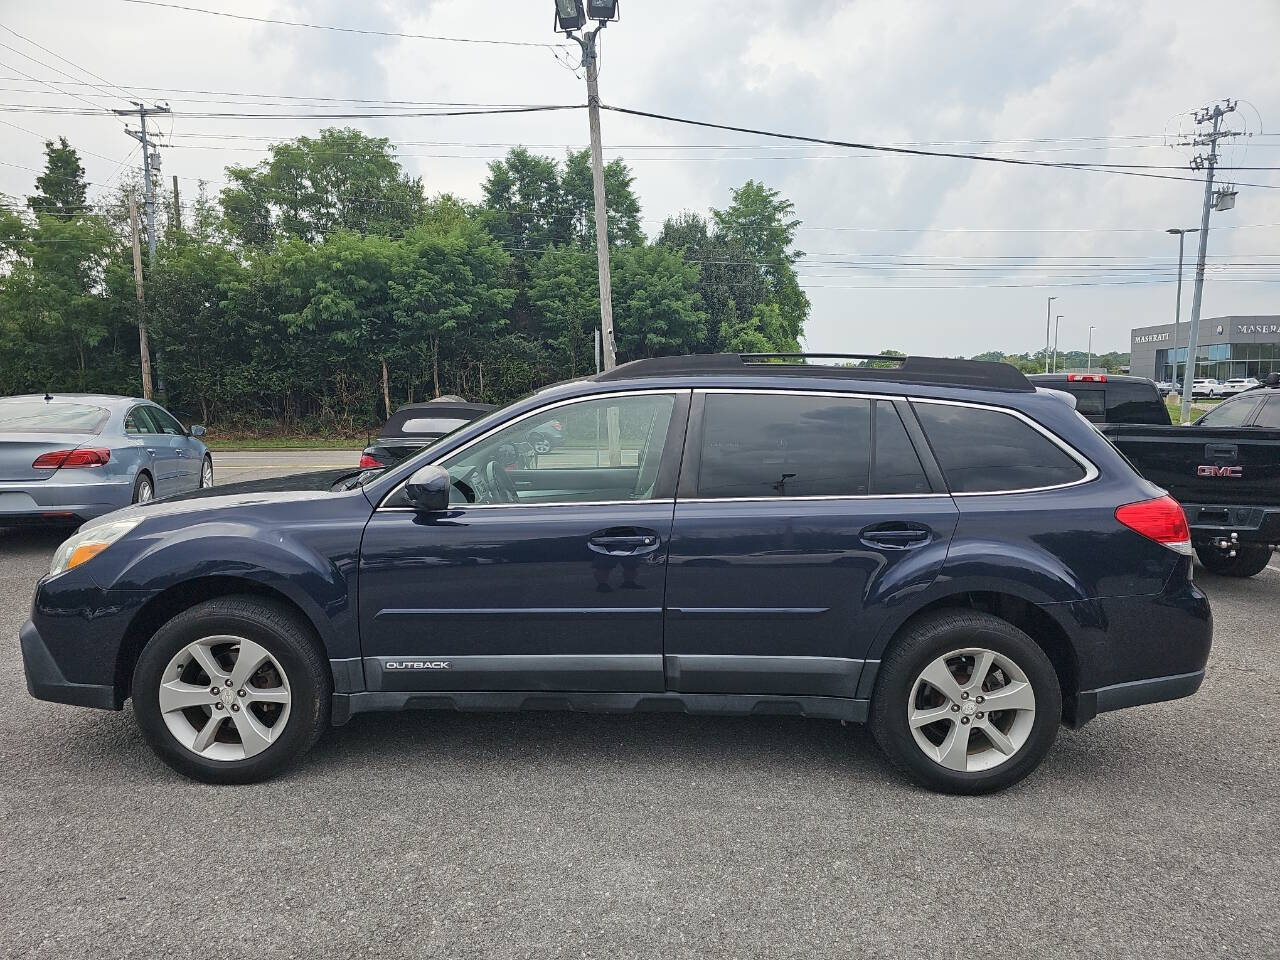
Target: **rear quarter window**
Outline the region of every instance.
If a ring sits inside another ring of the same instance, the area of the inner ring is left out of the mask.
[[[1086,476],[1085,468],[1073,457],[1039,431],[1012,414],[973,406],[914,401],[913,406],[952,493],[989,493],[1050,487],[1077,482]]]

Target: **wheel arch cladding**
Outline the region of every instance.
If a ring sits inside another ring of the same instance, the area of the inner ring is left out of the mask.
[[[936,610],[952,608],[970,609],[991,614],[1011,624],[1026,634],[1046,653],[1057,675],[1064,705],[1074,700],[1079,688],[1080,669],[1078,652],[1067,627],[1061,623],[1053,606],[1040,606],[1030,598],[1003,591],[981,590],[954,590],[940,595],[917,598],[917,603],[908,610],[900,611],[894,622],[885,626],[867,656],[879,659],[893,642],[917,617]],[[865,671],[860,686],[859,696],[870,697],[874,689],[874,671]]]
[[[157,630],[180,613],[208,600],[233,596],[250,597],[272,601],[288,611],[314,640],[322,657],[329,657],[323,635],[315,619],[286,593],[267,583],[239,576],[213,575],[188,580],[171,586],[150,598],[133,617],[120,645],[116,661],[114,682],[122,697],[129,697],[134,668],[142,650]]]

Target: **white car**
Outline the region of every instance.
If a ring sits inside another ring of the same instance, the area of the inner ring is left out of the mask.
[[[1232,378],[1222,384],[1220,392],[1222,396],[1231,396],[1259,386],[1259,381],[1255,378],[1250,377],[1248,378]]]
[[[1212,398],[1222,396],[1223,386],[1217,379],[1208,378],[1198,378],[1193,381],[1192,391],[1192,395]]]

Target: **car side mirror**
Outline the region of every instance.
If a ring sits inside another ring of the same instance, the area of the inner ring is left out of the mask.
[[[430,464],[418,468],[410,477],[406,483],[405,490],[406,495],[415,509],[430,512],[442,512],[448,509],[452,482],[448,471],[438,465]]]
[[[197,424],[190,427],[189,432],[191,436],[199,438],[204,436],[206,432],[205,426]]]

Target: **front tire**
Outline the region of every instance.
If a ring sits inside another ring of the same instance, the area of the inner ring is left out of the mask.
[[[1052,746],[1062,714],[1061,693],[1055,670],[1043,650],[1021,630],[992,615],[970,610],[943,610],[920,616],[905,627],[882,660],[871,708],[870,724],[873,735],[890,760],[919,785],[936,791],[959,794],[981,794],[1000,790],[1020,781],[1037,768]]]
[[[332,688],[330,668],[308,628],[293,611],[281,603],[244,596],[213,599],[184,611],[160,628],[144,648],[134,669],[132,691],[137,720],[148,743],[169,766],[192,779],[218,784],[258,782],[276,775],[298,760],[312,746],[329,722]]]
[[[213,462],[210,456],[206,455],[203,460],[201,470],[199,484],[199,489],[204,489],[211,488],[214,483]]]
[[[1203,566],[1209,571],[1221,576],[1244,578],[1255,576],[1267,567],[1272,555],[1272,549],[1269,545],[1255,544],[1244,544],[1236,547],[1236,556],[1230,557],[1224,552],[1212,546],[1196,547],[1197,556]]]

